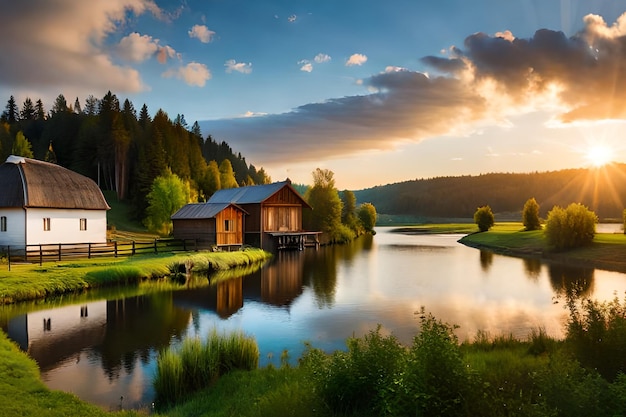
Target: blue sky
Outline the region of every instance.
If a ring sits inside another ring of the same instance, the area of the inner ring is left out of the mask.
[[[101,98],[109,89],[121,99],[129,98],[138,110],[145,102],[151,114],[162,108],[172,118],[182,113],[189,124],[199,121],[203,134],[228,143],[258,168],[263,166],[275,181],[290,177],[294,182],[311,183],[311,172],[317,167],[334,171],[338,188],[358,189],[416,178],[496,172],[533,172],[591,165],[593,152],[626,163],[624,140],[626,57],[626,0],[512,1],[478,0],[407,1],[333,0],[251,1],[237,0],[169,1],[127,0],[0,0],[0,99],[14,95],[20,107],[25,98],[42,99],[47,110],[60,93],[71,103],[91,95]]]

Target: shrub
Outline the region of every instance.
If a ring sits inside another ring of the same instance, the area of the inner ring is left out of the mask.
[[[415,336],[402,377],[396,383],[395,391],[397,402],[393,415],[456,416],[466,415],[465,409],[466,405],[465,401],[471,388],[469,374],[463,362],[457,338],[454,333],[454,327],[437,320],[431,314],[423,315],[421,319],[421,329],[419,334]]]
[[[578,247],[586,245],[592,242],[595,234],[595,225],[598,221],[596,214],[581,204],[577,203],[572,203],[566,209],[556,206],[548,213],[545,230],[545,234],[548,244],[556,249],[565,249]]]
[[[566,343],[574,353],[575,357],[583,366],[596,370],[605,378],[612,380],[616,378],[619,373],[626,373],[626,359],[623,354],[626,350],[626,297],[622,303],[617,297],[609,302],[602,302],[594,301],[584,298],[577,302],[573,297],[569,297],[567,302],[570,313],[568,322]]]
[[[523,208],[522,215],[523,225],[527,231],[537,230],[541,229],[541,222],[539,216],[539,206],[535,199],[536,198],[529,198],[526,202]]]
[[[478,226],[479,230],[482,232],[488,231],[494,224],[494,216],[490,206],[486,205],[488,206],[479,207],[474,214],[474,221]]]
[[[347,341],[348,351],[336,351],[330,356],[326,356],[321,350],[308,348],[301,360],[301,365],[306,367],[312,373],[312,378],[323,400],[333,411],[341,413],[364,411],[375,411],[379,414],[384,414],[384,400],[386,396],[386,390],[393,385],[394,378],[401,373],[401,366],[404,361],[406,350],[394,336],[381,336],[379,327],[362,338],[352,338]]]

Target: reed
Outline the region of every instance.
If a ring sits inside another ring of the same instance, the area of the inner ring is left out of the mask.
[[[204,343],[198,338],[187,338],[178,348],[171,347],[159,353],[157,360],[157,372],[153,384],[156,394],[157,403],[160,408],[170,406],[188,397],[191,393],[213,385],[220,376],[235,370],[251,371],[258,368],[259,352],[255,339],[245,336],[242,331],[219,335],[217,331],[212,330]]]

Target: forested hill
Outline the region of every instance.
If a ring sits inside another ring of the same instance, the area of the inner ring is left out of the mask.
[[[564,207],[573,202],[581,203],[594,210],[600,218],[614,218],[621,219],[626,202],[626,164],[612,164],[601,168],[583,169],[571,169],[556,171],[521,174],[507,173],[496,173],[474,176],[442,177],[409,181],[371,188],[354,192],[358,202],[371,202],[376,208],[378,213],[396,215],[406,215],[432,217],[454,217],[471,218],[478,207],[488,204],[495,213],[513,213],[521,211],[526,200],[534,196],[540,206],[540,215],[544,216],[556,205]]]
[[[146,197],[155,178],[165,173],[168,169],[188,184],[193,195],[198,195],[200,200],[210,197],[217,189],[242,185],[263,184],[271,181],[262,168],[258,170],[239,153],[235,154],[226,142],[217,143],[209,135],[204,139],[197,122],[189,127],[183,115],[177,115],[173,120],[163,111],[159,109],[151,116],[145,103],[138,113],[131,101],[125,100],[122,105],[116,95],[109,92],[101,100],[90,95],[82,104],[77,97],[73,104],[68,103],[63,95],[59,95],[48,112],[40,99],[34,102],[28,97],[20,107],[11,95],[0,118],[0,163],[4,162],[10,153],[53,162],[89,177],[98,182],[103,190],[114,190],[120,199],[132,201],[137,218],[142,219],[147,206]]]

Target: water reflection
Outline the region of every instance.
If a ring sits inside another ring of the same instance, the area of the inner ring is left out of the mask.
[[[494,255],[492,251],[484,250],[480,250],[480,261],[481,267],[484,271],[488,271],[491,266],[493,262],[493,255]]]
[[[593,293],[594,283],[594,274],[595,270],[590,268],[576,267],[565,265],[551,264],[548,268],[551,285],[558,297],[573,297],[575,298],[588,297]]]
[[[479,330],[495,335],[510,334],[522,338],[540,326],[555,337],[562,337],[567,314],[562,303],[554,305],[553,298],[573,293],[611,300],[615,291],[626,290],[626,275],[586,269],[543,264],[538,260],[522,260],[464,247],[456,242],[461,236],[439,235],[397,235],[381,229],[376,236],[359,239],[352,244],[279,254],[261,269],[236,271],[208,276],[195,275],[176,292],[169,287],[146,295],[118,296],[97,300],[95,291],[91,299],[75,298],[72,305],[43,307],[35,303],[28,309],[18,306],[1,310],[0,326],[39,362],[44,379],[50,388],[75,392],[80,398],[111,408],[119,407],[119,398],[124,395],[124,407],[135,407],[152,402],[152,385],[157,351],[191,336],[203,336],[214,330],[241,330],[257,339],[261,352],[261,366],[268,364],[286,348],[296,361],[308,341],[327,351],[344,348],[346,337],[363,335],[380,324],[384,332],[393,333],[404,343],[410,343],[418,328],[415,312],[422,306],[444,321],[459,325],[460,340],[473,339]]]

